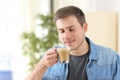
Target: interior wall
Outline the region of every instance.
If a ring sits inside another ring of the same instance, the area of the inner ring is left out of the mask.
[[[93,7],[96,7],[94,11],[113,11],[117,13],[118,15],[118,28],[117,32],[118,40],[118,47],[117,45],[119,54],[120,54],[120,0],[95,0],[95,1],[96,6]]]
[[[62,7],[70,5],[72,6],[73,5],[79,7],[83,10],[86,11],[87,9],[87,7],[86,7],[88,4],[87,0],[54,0],[54,12],[57,12],[55,11]]]
[[[106,11],[108,12],[104,11],[106,12],[102,12],[98,11],[100,12],[89,12],[85,13],[86,17],[86,20],[88,24],[88,31],[86,35],[87,36],[96,43],[100,45],[105,46],[111,48],[116,51],[118,51],[118,46],[117,48],[118,44],[118,39],[117,35],[118,25],[118,14],[114,12]]]

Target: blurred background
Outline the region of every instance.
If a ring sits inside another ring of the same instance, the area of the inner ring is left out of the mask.
[[[34,67],[34,63],[37,63],[40,59],[45,50],[57,44],[59,44],[59,40],[57,37],[57,33],[53,26],[55,26],[52,20],[53,18],[53,13],[60,8],[64,6],[71,5],[72,5],[76,6],[80,8],[85,12],[87,21],[88,23],[88,32],[86,35],[96,43],[111,48],[119,53],[120,53],[120,25],[120,0],[0,0],[0,80],[25,80],[25,79],[28,74],[32,69]],[[49,35],[49,36],[46,35],[50,34]]]

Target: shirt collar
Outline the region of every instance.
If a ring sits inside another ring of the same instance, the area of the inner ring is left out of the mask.
[[[92,60],[98,60],[98,54],[97,56],[96,46],[90,39],[86,37],[86,41],[88,42],[90,48],[89,53],[89,59]]]

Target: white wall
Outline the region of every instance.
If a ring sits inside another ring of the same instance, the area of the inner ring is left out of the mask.
[[[54,0],[54,10],[56,13],[56,10],[64,6],[73,5],[80,7],[82,10],[87,10],[87,6],[88,4],[87,0]]]

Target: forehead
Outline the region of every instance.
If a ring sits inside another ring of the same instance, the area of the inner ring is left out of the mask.
[[[70,17],[63,18],[56,20],[56,25],[58,29],[60,28],[64,28],[71,27],[75,25],[80,25],[80,24],[75,16],[68,16]]]

